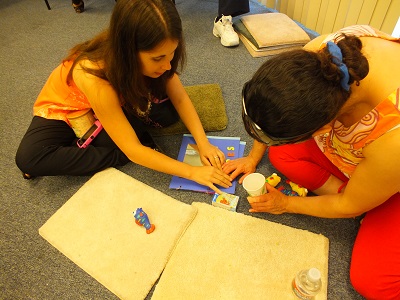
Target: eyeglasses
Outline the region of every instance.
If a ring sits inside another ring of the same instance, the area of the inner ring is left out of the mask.
[[[258,126],[249,116],[246,109],[245,105],[244,96],[242,99],[242,117],[246,131],[250,134],[249,135],[258,141],[269,146],[275,146],[294,143],[302,141],[309,139],[316,130],[313,130],[297,136],[279,138],[269,135]]]

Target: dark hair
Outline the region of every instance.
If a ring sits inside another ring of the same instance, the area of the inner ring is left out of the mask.
[[[99,63],[100,69],[85,68],[85,71],[105,80],[109,81],[120,97],[121,104],[128,109],[140,108],[144,111],[147,105],[147,97],[150,90],[157,97],[165,96],[166,80],[176,74],[179,64],[182,70],[185,60],[185,50],[181,20],[174,4],[171,0],[118,0],[112,14],[109,28],[92,39],[74,47],[63,61],[75,60],[67,79],[72,80],[72,69],[82,60],[87,59],[95,63]],[[149,51],[167,39],[178,41],[178,45],[171,63],[171,68],[158,78],[154,79],[146,78],[141,71],[141,63],[138,55],[138,51]]]
[[[251,80],[244,85],[243,95],[249,117],[264,131],[272,136],[282,138],[300,135],[309,132],[315,131],[332,121],[351,94],[351,90],[348,92],[341,87],[341,73],[337,66],[332,61],[332,57],[325,46],[322,50],[315,52],[303,50],[294,50],[280,54],[268,60],[260,67]],[[349,84],[354,82],[358,84],[368,73],[369,69],[368,62],[361,52],[362,45],[359,38],[352,36],[345,36],[338,44],[343,54],[343,63],[347,66],[350,75]]]

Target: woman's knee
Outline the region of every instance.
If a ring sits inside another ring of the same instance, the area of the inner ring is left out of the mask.
[[[388,300],[393,299],[400,299],[400,279],[397,274],[392,274],[384,272],[374,266],[368,265],[368,263],[364,263],[363,266],[351,263],[350,272],[350,279],[353,286],[356,291],[360,294],[367,299],[383,299]]]
[[[292,181],[305,187],[310,190],[314,190],[322,185],[321,178],[325,182],[329,176],[329,174],[322,174],[325,176],[315,176],[316,172],[321,170],[322,168],[309,160],[305,154],[302,145],[298,144],[293,145],[286,145],[274,147],[270,147],[268,155],[271,163],[278,171]]]
[[[400,299],[400,242],[399,238],[400,230],[400,193],[396,194],[379,206],[370,211],[365,215],[354,244],[350,269],[350,279],[355,289],[362,295],[368,299]]]

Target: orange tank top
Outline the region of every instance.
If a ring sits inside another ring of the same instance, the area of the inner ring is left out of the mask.
[[[66,116],[68,113],[78,111],[85,110],[91,107],[89,102],[85,95],[81,92],[72,80],[67,84],[67,76],[72,66],[73,61],[67,61],[62,63],[52,72],[34,104],[33,111],[34,116],[38,116],[49,119],[63,120],[70,125]]]

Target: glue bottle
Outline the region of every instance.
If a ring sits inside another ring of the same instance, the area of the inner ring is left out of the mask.
[[[294,293],[299,299],[306,300],[314,299],[315,295],[321,290],[321,275],[320,271],[316,268],[309,269],[303,270],[296,275],[292,282],[292,289]]]

